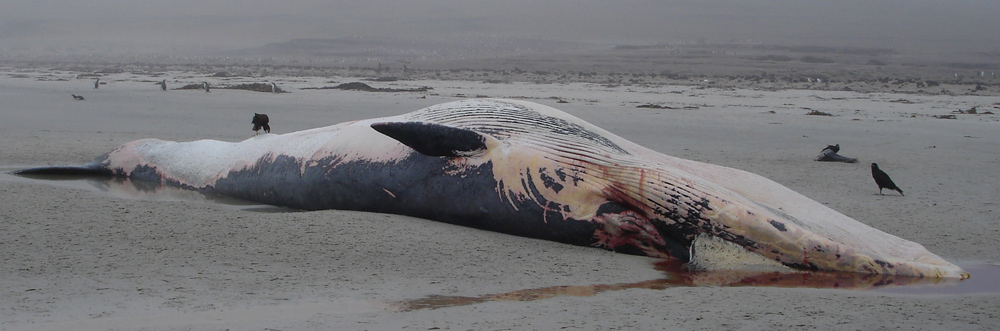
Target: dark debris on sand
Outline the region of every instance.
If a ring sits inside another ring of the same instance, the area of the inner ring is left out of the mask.
[[[275,93],[291,93],[288,91],[282,90],[279,86],[276,91],[272,92],[272,85],[263,83],[250,83],[246,84],[227,86],[212,87],[218,89],[244,90],[256,92]],[[173,89],[174,90],[204,90],[204,85],[200,83],[196,84],[189,84]]]
[[[308,89],[315,89],[319,90],[328,89],[351,90],[369,92],[423,92],[433,89],[429,87],[423,87],[402,89],[386,88],[376,88],[361,82],[350,82],[331,87],[305,88]]]

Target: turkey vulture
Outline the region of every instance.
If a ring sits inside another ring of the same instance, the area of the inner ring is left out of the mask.
[[[880,190],[879,193],[881,196],[883,188],[898,191],[902,195],[904,195],[902,190],[896,186],[896,185],[887,174],[879,169],[877,163],[872,163],[871,166],[872,175]]]
[[[252,120],[253,128],[252,128],[256,133],[260,133],[258,131],[262,129],[267,133],[270,133],[269,120],[268,116],[265,114],[261,114],[255,113]]]

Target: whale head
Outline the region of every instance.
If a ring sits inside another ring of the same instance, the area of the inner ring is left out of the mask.
[[[752,253],[795,269],[837,271],[929,277],[968,278],[968,273],[917,244],[880,231],[846,216],[764,177],[741,170],[671,157],[642,147],[559,110],[538,104],[519,101],[489,99],[460,101],[429,107],[393,121],[372,123],[372,128],[427,156],[446,158],[458,168],[490,165],[497,195],[512,206],[535,204],[553,212],[545,214],[590,224],[593,229],[591,245],[649,256],[691,260],[690,247],[696,238],[710,236],[738,246]]]

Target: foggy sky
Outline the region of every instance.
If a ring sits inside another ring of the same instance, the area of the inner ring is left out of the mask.
[[[768,44],[789,45],[875,47],[902,50],[928,50],[954,49],[997,53],[1000,49],[1000,7],[995,0],[855,0],[833,1],[787,0],[622,0],[610,1],[588,0],[427,1],[221,0],[189,0],[146,2],[111,0],[0,0],[0,52],[11,53],[42,50],[62,52],[176,52],[230,50],[301,38],[396,37],[406,38],[521,37],[622,44],[635,43],[671,43],[704,39],[710,42],[750,39]]]

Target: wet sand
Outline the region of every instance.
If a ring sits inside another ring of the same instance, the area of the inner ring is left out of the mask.
[[[268,212],[184,197],[123,197],[5,175],[1,178],[0,265],[0,329],[210,329],[640,329],[865,329],[888,328],[941,329],[994,329],[1000,322],[1000,293],[909,294],[890,291],[743,286],[633,286],[667,278],[651,259],[498,234],[401,216],[341,211]],[[0,75],[0,167],[4,172],[22,167],[83,163],[130,140],[152,137],[180,141],[203,139],[237,141],[251,137],[250,118],[254,112],[269,114],[273,133],[279,134],[357,119],[394,115],[443,102],[479,96],[526,99],[559,108],[635,142],[666,154],[742,169],[764,175],[875,228],[921,244],[947,260],[963,265],[1000,265],[996,210],[1000,187],[995,175],[1000,169],[1000,115],[1000,98],[994,96],[786,89],[696,85],[488,82],[484,80],[420,79],[366,83],[378,88],[433,88],[422,92],[373,92],[307,89],[363,80],[370,77],[322,76],[217,77],[194,71],[101,73],[103,85],[94,90],[91,75],[50,68],[4,68]],[[868,163],[877,161],[907,193],[880,195],[869,173]],[[822,147],[839,142],[842,155],[861,159],[857,164],[813,162]],[[222,88],[233,84],[273,82],[290,93],[264,93]],[[210,92],[172,89],[204,81],[217,87]],[[163,92],[154,83],[166,78],[171,89]],[[978,114],[954,113],[976,106]],[[83,95],[85,101],[74,101],[70,94]],[[815,110],[832,116],[805,115]]]

